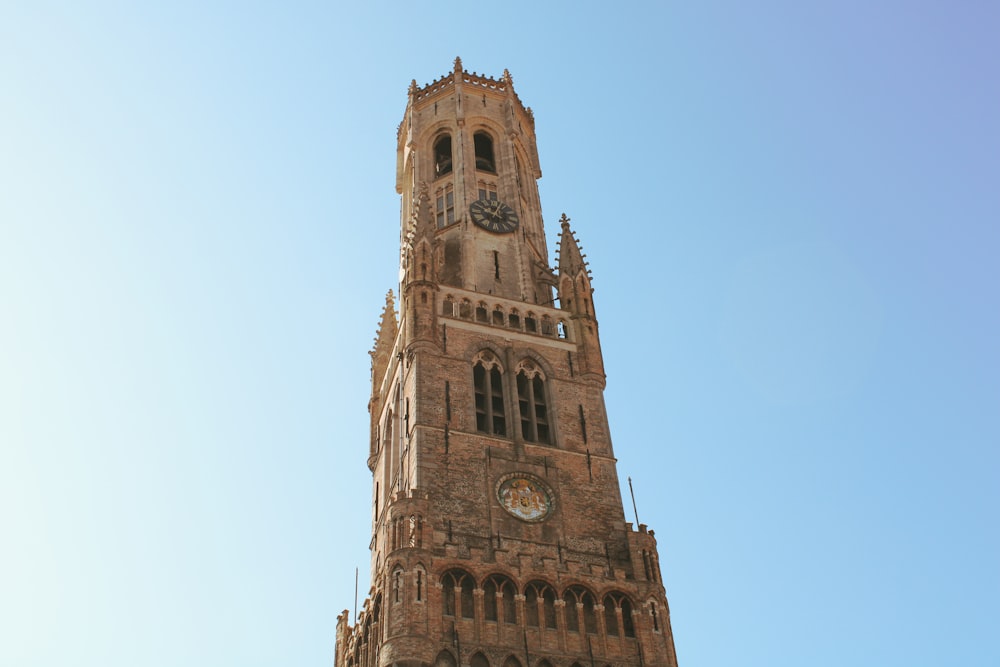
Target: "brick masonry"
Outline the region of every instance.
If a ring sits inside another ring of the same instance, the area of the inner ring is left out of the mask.
[[[372,583],[363,610],[352,625],[347,610],[338,618],[335,667],[455,665],[490,666],[677,665],[653,531],[626,523],[603,396],[604,372],[589,272],[566,216],[561,221],[558,267],[549,267],[536,181],[540,177],[532,113],[517,98],[508,72],[498,80],[465,72],[457,59],[454,72],[423,88],[411,85],[406,113],[399,132],[397,188],[402,196],[401,260],[403,271],[398,315],[390,294],[372,353],[371,439],[367,458],[373,475]],[[496,191],[517,215],[517,229],[502,234],[478,227],[467,211],[483,189]],[[476,364],[499,371],[499,385],[481,381],[479,408],[504,417],[502,433],[477,422]],[[442,213],[445,192],[454,193],[454,221],[448,225]],[[446,173],[441,173],[443,146],[449,147]],[[532,437],[532,414],[542,434]],[[536,378],[534,400],[526,387]]]

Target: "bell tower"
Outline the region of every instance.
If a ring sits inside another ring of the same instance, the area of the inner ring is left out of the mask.
[[[371,588],[353,626],[346,611],[338,618],[335,667],[409,666],[544,667],[650,665],[677,666],[654,532],[626,522],[603,397],[605,377],[589,270],[567,216],[561,216],[557,267],[550,267],[537,184],[540,173],[532,110],[520,103],[508,71],[497,79],[465,71],[457,58],[453,72],[421,88],[412,82],[397,144],[397,192],[402,196],[399,303],[388,293],[372,355],[371,436],[367,462],[372,474]]]

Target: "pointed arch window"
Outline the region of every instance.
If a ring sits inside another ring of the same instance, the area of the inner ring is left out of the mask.
[[[481,653],[477,651],[471,658],[469,663],[470,667],[490,667],[490,664],[487,658]]]
[[[452,141],[450,135],[443,135],[434,143],[434,157],[435,177],[441,176],[452,171]]]
[[[611,636],[622,634],[626,637],[635,638],[635,632],[632,614],[632,604],[628,597],[622,593],[615,591],[606,595],[603,601],[605,617],[606,633]],[[621,629],[619,629],[618,616],[620,611]]]
[[[582,629],[588,634],[597,634],[597,621],[594,596],[586,589],[581,586],[572,586],[565,591],[563,598],[566,604],[565,609],[565,617],[567,629],[572,632],[579,633]]]
[[[425,594],[424,588],[425,586],[425,574],[424,569],[418,566],[415,571],[415,602],[423,602]]]
[[[485,132],[478,132],[474,134],[474,144],[476,164],[476,169],[482,171],[496,173],[493,140],[491,136]]]
[[[536,581],[529,584],[525,591],[525,603],[526,625],[534,627],[556,628],[556,617],[554,604],[555,600],[555,591],[545,582]]]
[[[519,366],[516,378],[521,429],[521,435],[525,441],[551,444],[546,399],[544,377],[539,368],[528,359]]]
[[[474,364],[473,372],[477,431],[493,435],[506,436],[506,428],[505,409],[503,391],[502,370],[492,353],[486,352],[478,356]]]
[[[398,603],[402,601],[403,576],[403,571],[399,568],[395,568],[392,577],[393,601],[394,603]]]
[[[515,597],[516,589],[513,583],[508,577],[498,574],[490,577],[483,583],[484,597],[484,613],[486,621],[493,621],[513,625],[517,624]]]
[[[450,570],[442,576],[443,615],[448,616],[467,618],[474,618],[473,591],[475,584],[471,575],[462,570]]]

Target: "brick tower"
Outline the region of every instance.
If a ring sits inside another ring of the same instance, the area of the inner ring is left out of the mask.
[[[352,627],[347,610],[338,619],[335,667],[459,665],[472,667],[677,666],[653,531],[626,522],[603,398],[605,377],[589,272],[567,217],[562,216],[557,267],[550,267],[536,180],[541,176],[532,113],[516,96],[508,71],[499,80],[466,72],[457,58],[453,72],[422,88],[411,83],[404,118],[398,130],[397,191],[402,195],[399,317],[389,292],[372,355],[371,436],[367,462],[373,476],[370,592]]]

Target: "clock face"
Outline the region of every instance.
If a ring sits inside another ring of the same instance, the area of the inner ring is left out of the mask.
[[[521,474],[515,474],[502,480],[497,488],[497,498],[502,507],[513,516],[526,522],[539,522],[545,520],[550,515],[553,508],[552,496],[544,484],[534,478]]]
[[[495,233],[508,233],[513,231],[519,226],[519,220],[517,215],[511,207],[497,200],[475,200],[470,206],[470,215],[474,223],[482,228]]]

